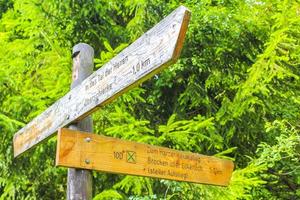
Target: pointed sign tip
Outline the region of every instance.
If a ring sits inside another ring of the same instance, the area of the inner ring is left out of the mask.
[[[179,57],[181,53],[181,51],[183,47],[184,42],[186,34],[190,19],[191,15],[191,14],[190,10],[183,6],[180,6],[179,9],[184,9],[184,12],[182,20],[181,26],[178,37],[177,41],[172,57],[173,62],[177,62],[176,61]]]
[[[180,5],[178,8],[179,9],[183,9],[188,11],[189,12],[191,11],[186,7],[184,5]]]

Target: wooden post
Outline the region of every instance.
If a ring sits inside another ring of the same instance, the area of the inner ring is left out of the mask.
[[[73,61],[72,76],[72,80],[71,89],[75,88],[93,72],[93,67],[94,51],[92,47],[87,44],[83,43],[79,43],[73,47],[73,51],[72,55]],[[68,169],[67,188],[67,200],[88,200],[92,199],[92,175],[90,170],[86,170],[70,168]],[[77,122],[70,125],[69,128],[75,130],[79,130],[88,132],[92,132],[93,125],[92,120],[90,116],[89,116]]]

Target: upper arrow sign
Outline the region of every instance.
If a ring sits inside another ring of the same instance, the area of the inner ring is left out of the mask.
[[[106,104],[131,88],[135,87],[178,59],[182,47],[190,16],[190,11],[186,8],[181,6],[174,11],[133,43],[112,59],[101,68],[92,74],[77,87],[73,89],[32,121],[16,133],[14,137],[14,157],[19,155],[52,135],[60,128],[66,126],[72,122],[83,118],[93,112],[98,108]]]

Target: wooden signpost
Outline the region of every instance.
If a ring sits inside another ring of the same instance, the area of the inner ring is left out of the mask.
[[[53,135],[60,127],[64,127],[72,122],[82,119],[100,107],[108,103],[125,92],[141,83],[160,71],[167,66],[173,63],[178,59],[182,47],[190,16],[189,10],[181,6],[169,15],[125,49],[101,68],[84,80],[81,84],[76,87],[25,126],[14,135],[14,156],[16,157],[37,144]]]
[[[89,44],[79,43],[73,47],[72,56],[73,60],[72,73],[72,80],[71,89],[75,88],[83,82],[87,77],[93,73],[94,63],[93,65],[94,55],[94,50]],[[68,168],[67,185],[67,200],[77,200],[92,199],[92,172],[89,170],[85,170],[73,168]],[[93,132],[93,124],[91,116],[87,116],[87,117],[81,120],[77,121],[69,126],[70,129],[83,131],[88,132]]]
[[[53,135],[59,130],[56,160],[56,165],[79,169],[69,169],[67,199],[92,199],[91,175],[90,171],[80,169],[87,169],[115,173],[127,174],[190,182],[211,184],[224,186],[228,185],[233,169],[233,163],[230,161],[202,155],[143,144],[87,133],[79,132],[78,129],[92,132],[92,124],[90,119],[86,117],[100,107],[108,103],[125,92],[146,80],[177,60],[181,51],[190,17],[190,11],[182,5],[147,32],[98,70],[90,75],[93,65],[93,50],[89,45],[83,44],[76,45],[73,50],[73,81],[71,91],[17,132],[14,136],[14,156],[16,157]],[[71,129],[59,129],[70,125]]]
[[[112,173],[135,175],[160,178],[181,181],[227,186],[229,183],[233,169],[233,162],[231,161],[193,153],[174,150],[166,148],[122,140],[110,137],[93,134],[87,134],[83,132],[66,129],[60,129],[58,136],[56,162],[56,166],[73,167],[95,170]]]

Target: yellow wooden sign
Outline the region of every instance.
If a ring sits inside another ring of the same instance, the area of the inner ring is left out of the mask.
[[[190,182],[226,186],[228,185],[231,177],[234,166],[232,161],[221,159],[214,157],[202,155],[194,153],[180,151],[167,148],[127,141],[114,138],[67,129],[59,129],[57,148],[56,165],[59,166],[89,169],[112,173],[135,175]]]

